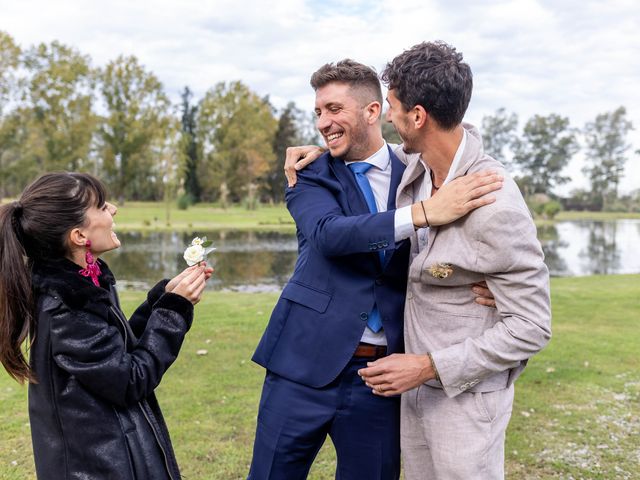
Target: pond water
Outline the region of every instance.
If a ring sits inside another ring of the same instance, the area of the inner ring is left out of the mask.
[[[294,234],[271,232],[252,232],[228,231],[224,232],[175,233],[171,232],[131,232],[118,234],[124,247],[103,256],[117,277],[121,288],[146,289],[162,278],[173,276],[186,266],[181,254],[193,237],[206,235],[218,250],[209,255],[209,260],[216,270],[208,288],[238,291],[278,291],[285,283],[293,270],[297,256],[297,242]],[[538,234],[552,276],[577,276],[597,274],[640,273],[640,219],[611,221],[569,221],[539,228]]]
[[[200,231],[195,233],[155,232],[134,232],[118,233],[123,247],[102,256],[116,276],[120,288],[146,289],[162,278],[172,277],[187,266],[182,256],[185,248],[195,236],[206,236],[217,249],[208,256],[208,263],[215,267],[215,272],[208,284],[208,288],[241,291],[278,291],[287,281],[293,270],[297,256],[297,243],[294,233],[230,231],[204,232]]]

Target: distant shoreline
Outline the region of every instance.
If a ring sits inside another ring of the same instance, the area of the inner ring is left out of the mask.
[[[284,204],[261,204],[254,210],[249,210],[241,205],[234,205],[225,209],[216,204],[202,203],[192,206],[185,210],[181,210],[174,204],[168,209],[168,223],[166,203],[160,202],[131,202],[121,205],[115,218],[116,231],[175,231],[184,232],[234,230],[259,231],[295,232],[295,224]],[[627,219],[640,219],[640,212],[609,212],[561,211],[554,220],[536,219],[536,226],[547,225],[563,221],[591,220],[596,221]],[[4,199],[2,203],[7,203],[12,200]]]

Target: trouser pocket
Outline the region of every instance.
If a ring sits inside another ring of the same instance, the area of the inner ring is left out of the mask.
[[[502,393],[498,390],[493,392],[474,392],[473,394],[476,406],[482,419],[490,423],[494,421],[497,415],[497,397]]]

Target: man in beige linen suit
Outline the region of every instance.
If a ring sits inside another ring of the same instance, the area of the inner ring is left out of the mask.
[[[413,237],[405,313],[405,354],[395,354],[373,362],[359,373],[376,394],[388,396],[402,393],[401,445],[406,479],[504,479],[504,439],[513,403],[513,383],[523,370],[528,359],[544,347],[550,338],[549,276],[529,211],[515,183],[505,174],[504,188],[495,193],[497,202],[471,212],[456,222],[444,226],[419,229]],[[403,139],[405,152],[409,154],[409,164],[398,189],[397,206],[401,207],[435,194],[442,185],[460,176],[487,169],[502,169],[502,165],[484,153],[480,136],[474,127],[461,123],[471,97],[472,75],[461,54],[447,44],[436,42],[417,45],[390,61],[381,77],[388,86],[389,117]],[[485,280],[495,298],[496,310],[476,304],[468,285]]]

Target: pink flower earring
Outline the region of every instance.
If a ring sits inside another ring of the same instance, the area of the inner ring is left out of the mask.
[[[98,278],[102,273],[98,264],[97,263],[90,250],[91,245],[91,241],[87,240],[85,245],[86,249],[85,258],[87,266],[83,269],[78,272],[82,275],[86,277],[90,277],[94,284],[94,285],[99,287],[100,285]]]

